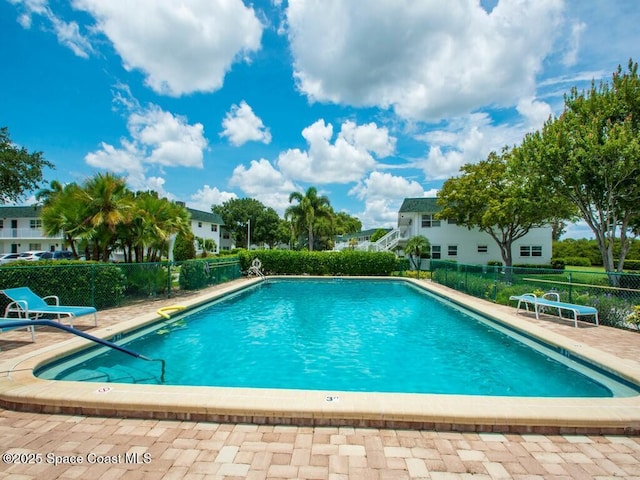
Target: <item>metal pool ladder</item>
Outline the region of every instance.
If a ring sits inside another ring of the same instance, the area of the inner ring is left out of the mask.
[[[3,328],[15,328],[34,326],[46,326],[56,328],[105,346],[119,351],[136,358],[151,362],[161,362],[161,372],[160,381],[164,383],[164,379],[166,363],[164,359],[155,359],[149,358],[141,354],[127,348],[84,332],[74,328],[49,320],[17,320],[3,323]]]

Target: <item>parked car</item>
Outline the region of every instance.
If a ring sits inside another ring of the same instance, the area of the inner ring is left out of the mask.
[[[42,256],[49,252],[43,251],[25,251],[27,252],[23,252],[19,255],[18,260],[35,261],[42,260]]]
[[[18,258],[20,254],[18,253],[7,253],[5,254],[0,254],[0,264],[4,264],[12,262],[18,260]]]
[[[45,252],[41,257],[41,259],[56,260],[73,260],[74,258],[72,252],[67,250],[58,250],[53,252]]]

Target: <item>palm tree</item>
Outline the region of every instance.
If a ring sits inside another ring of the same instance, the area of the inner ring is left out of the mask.
[[[63,187],[57,182],[51,182],[52,189],[47,191],[47,193],[38,192],[39,199],[45,198],[41,215],[43,231],[47,236],[57,236],[61,231],[66,242],[70,247],[75,259],[78,255],[76,245],[76,236],[78,231],[78,227],[82,222],[83,215],[82,210],[82,205],[78,203],[77,199],[80,187],[75,183],[68,184]]]
[[[290,219],[297,235],[301,236],[305,229],[308,237],[308,247],[311,252],[314,248],[314,232],[317,226],[316,221],[321,218],[331,219],[331,208],[329,199],[325,196],[318,196],[316,187],[309,187],[305,193],[297,192],[292,192],[289,197],[289,202],[297,201],[297,204],[289,206],[285,212],[285,218]]]
[[[418,279],[420,276],[421,258],[424,253],[428,253],[430,249],[430,242],[425,236],[419,235],[410,238],[404,248],[404,250],[410,257],[412,263],[418,272]]]
[[[83,187],[77,191],[77,199],[84,212],[77,234],[91,244],[93,251],[92,258],[108,261],[116,239],[117,227],[124,223],[128,223],[131,219],[133,205],[131,196],[124,179],[109,173],[101,173],[84,182]]]

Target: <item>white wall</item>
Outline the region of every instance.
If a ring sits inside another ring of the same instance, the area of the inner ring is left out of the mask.
[[[418,213],[405,214],[400,226],[402,240],[405,241],[414,236],[419,235],[425,236],[432,246],[440,246],[441,254],[440,260],[454,260],[459,263],[474,264],[485,264],[490,261],[503,261],[498,245],[490,235],[477,229],[471,229],[453,224],[449,224],[447,220],[440,220],[440,226],[422,227],[422,214]],[[550,263],[552,251],[551,227],[532,229],[526,236],[514,242],[512,249],[512,260],[514,264],[528,263],[533,264],[545,264]],[[540,256],[527,256],[521,255],[521,247],[526,247],[525,251],[531,252],[531,247],[541,247]],[[479,247],[486,247],[487,252],[478,252]],[[456,247],[457,252],[450,251],[450,247]]]

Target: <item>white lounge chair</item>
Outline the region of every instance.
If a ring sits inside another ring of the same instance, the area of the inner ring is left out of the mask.
[[[579,316],[595,316],[595,325],[599,325],[598,310],[593,307],[562,302],[560,302],[558,292],[547,292],[541,298],[532,293],[509,297],[511,301],[518,301],[517,309],[516,313],[519,313],[520,309],[523,304],[528,312],[530,304],[533,308],[537,319],[539,319],[540,308],[550,308],[557,309],[559,318],[563,318],[562,313],[563,310],[573,312],[574,327],[578,327],[577,321]]]
[[[72,327],[73,325],[73,319],[80,316],[93,314],[94,318],[94,323],[97,327],[97,312],[96,308],[88,306],[64,306],[59,304],[59,298],[56,296],[41,297],[37,295],[28,287],[18,287],[0,291],[12,301],[6,308],[4,315],[6,317],[13,313],[20,317],[32,319],[40,318],[44,315],[54,315],[59,322],[63,316],[68,318]],[[52,300],[55,303],[47,303]]]

